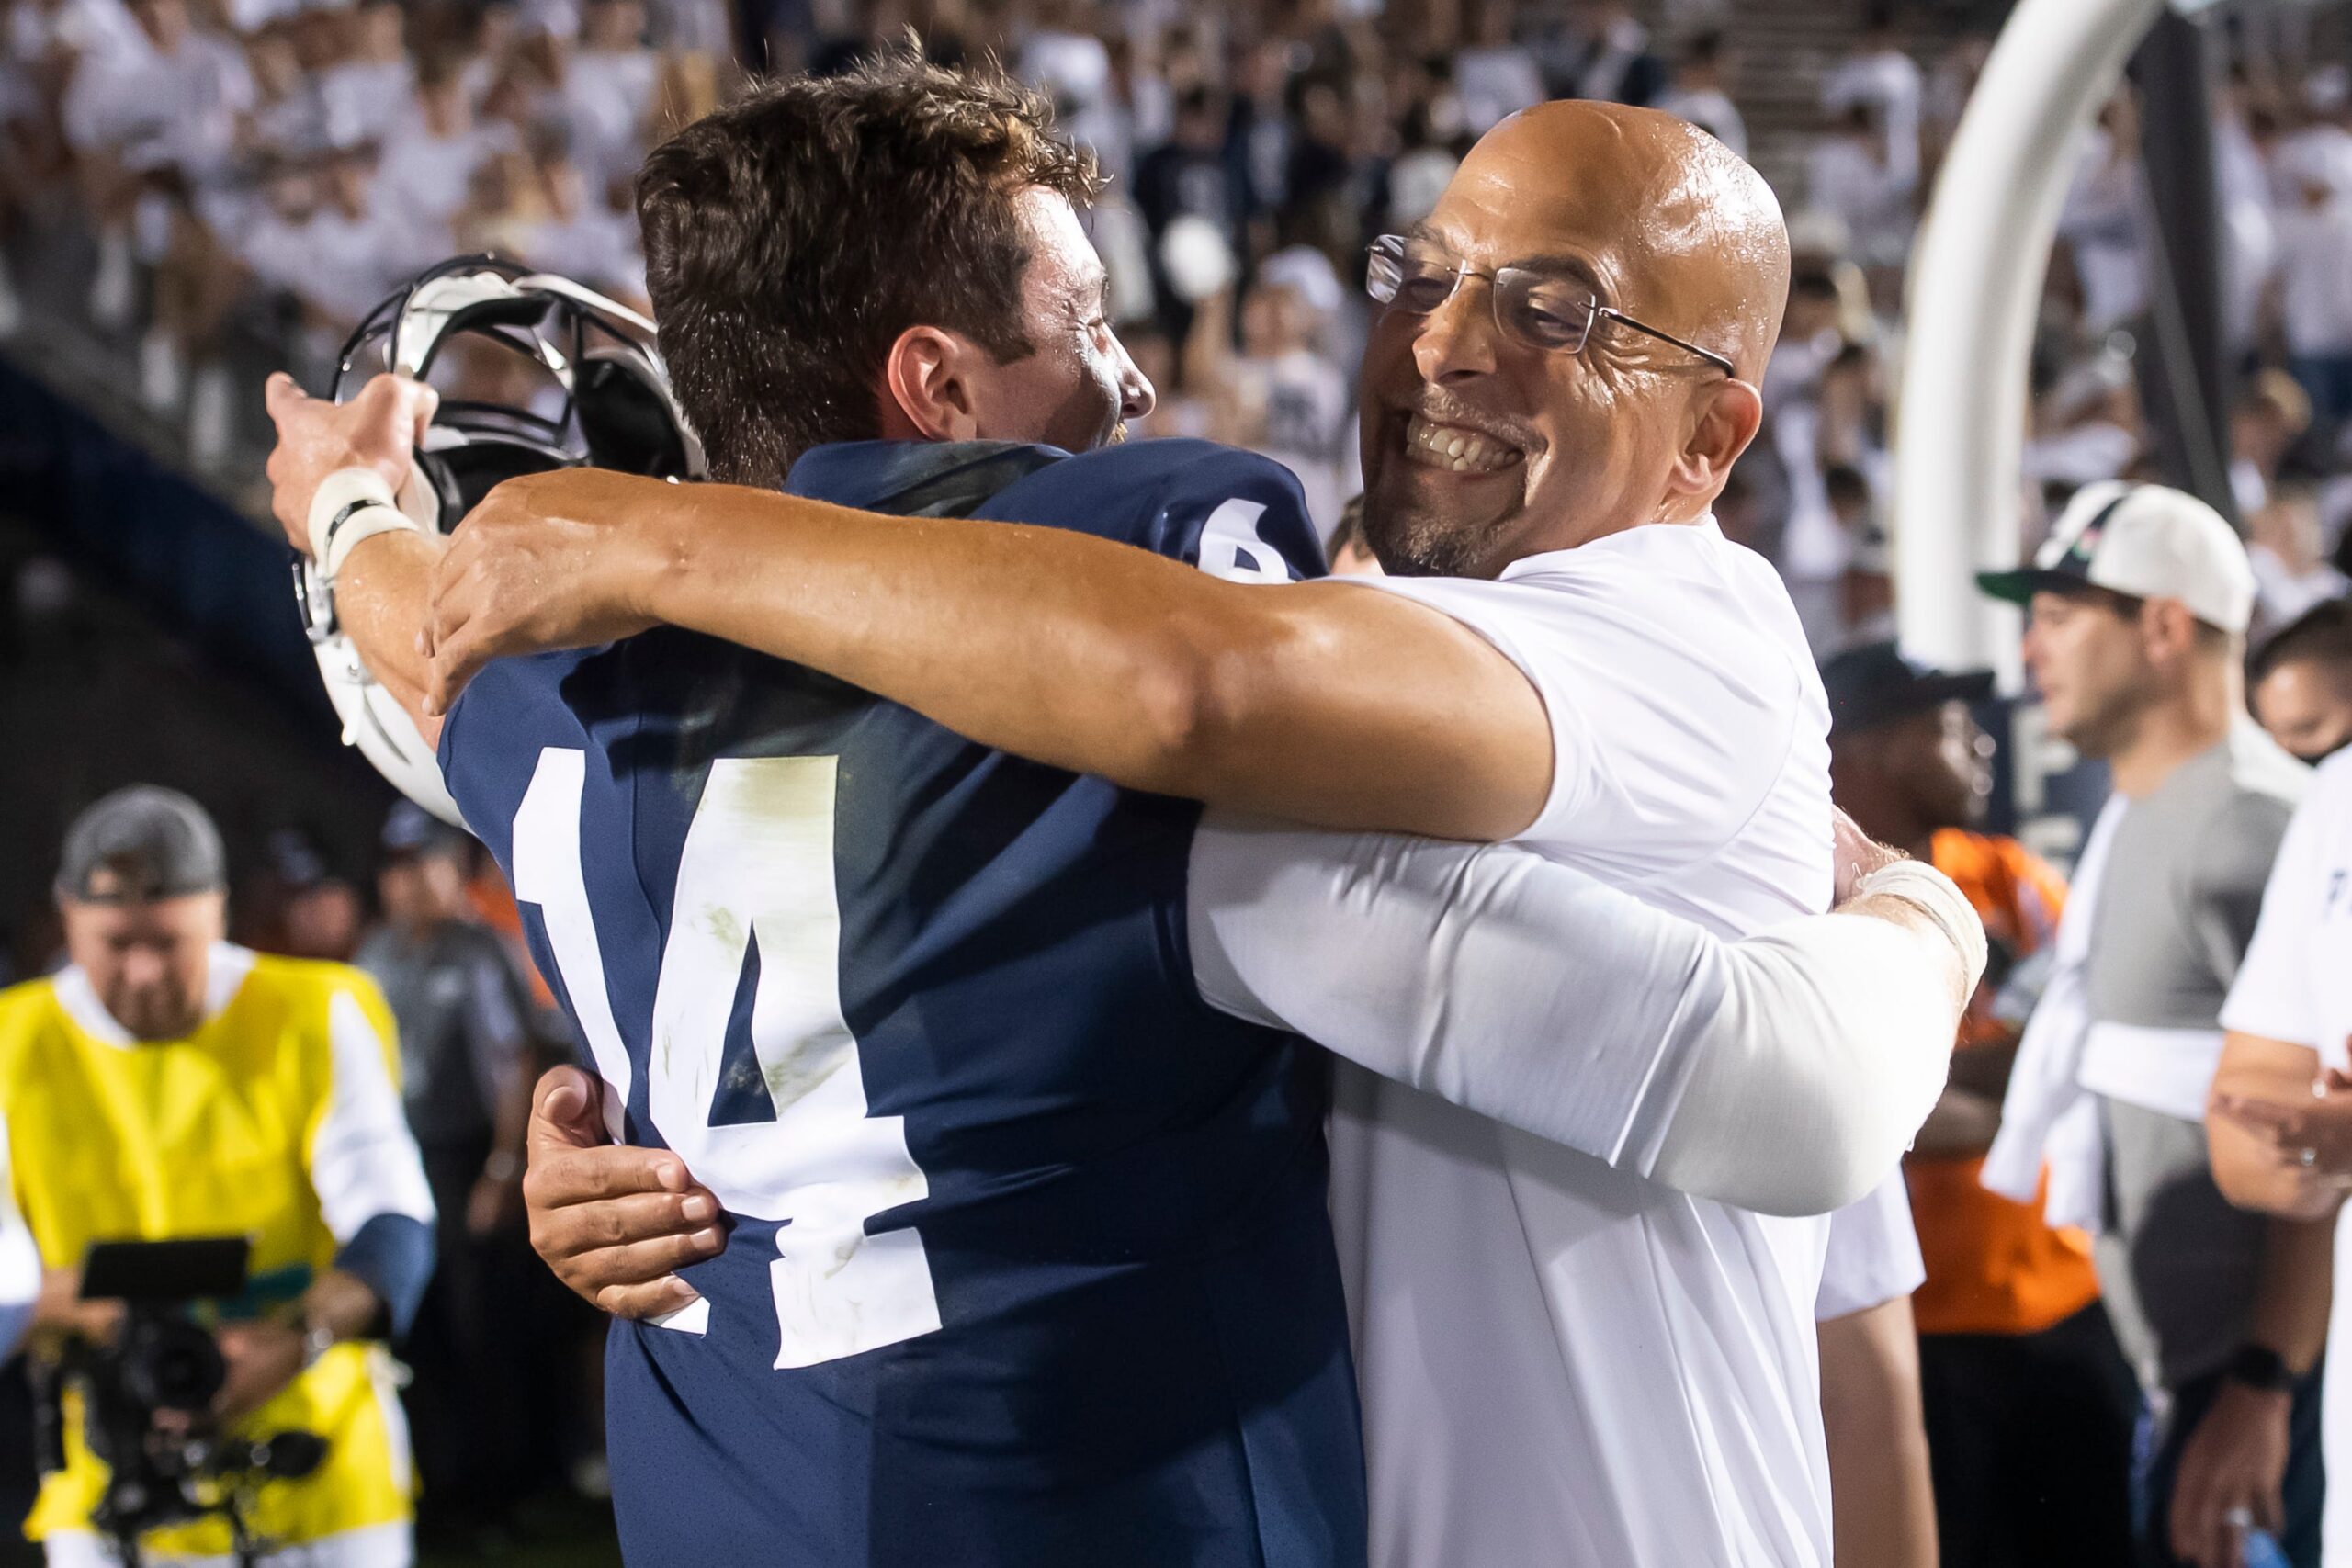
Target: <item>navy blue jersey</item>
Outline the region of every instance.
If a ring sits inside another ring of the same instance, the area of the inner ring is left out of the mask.
[[[1301,1042],[1219,1014],[1198,997],[1186,945],[1185,871],[1197,807],[991,752],[871,694],[729,644],[667,628],[602,649],[501,662],[481,672],[449,716],[441,757],[454,797],[514,881],[534,951],[605,1078],[619,1135],[677,1149],[729,1211],[726,1251],[686,1274],[707,1301],[668,1325],[617,1325],[608,1348],[608,1423],[618,1517],[632,1564],[1332,1565],[1363,1558],[1363,1483],[1353,1378],[1325,1201],[1323,1065]],[[1278,465],[1197,442],[1153,442],[1075,457],[1032,446],[860,444],[814,450],[793,471],[794,491],[882,511],[1022,520],[1103,536],[1237,577],[1279,581],[1321,569],[1295,481]]]

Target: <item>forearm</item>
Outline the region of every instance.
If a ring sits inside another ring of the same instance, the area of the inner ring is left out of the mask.
[[[649,615],[822,671],[900,703],[982,744],[1136,788],[1329,827],[1385,829],[1473,839],[1506,838],[1534,819],[1550,782],[1550,731],[1539,698],[1515,667],[1472,632],[1426,607],[1343,585],[1231,584],[1142,550],[1060,530],[953,520],[884,518],[745,488],[673,487],[644,509],[654,556],[644,580]]]
[[[2316,1222],[2329,1219],[2338,1210],[2344,1196],[2342,1189],[2313,1180],[2309,1171],[2281,1158],[2276,1149],[2234,1122],[2217,1115],[2208,1120],[2209,1157],[2217,1186],[2233,1205],[2290,1221]]]
[[[429,660],[419,645],[419,631],[425,624],[434,566],[447,542],[440,536],[401,529],[366,539],[354,549],[334,581],[335,615],[376,681],[401,704],[428,745],[437,745],[442,719],[425,713],[424,700],[429,678]]]
[[[1371,1070],[1688,1191],[1774,1213],[1823,1213],[1859,1196],[1893,1168],[1939,1089],[1957,1019],[1961,956],[1940,930],[1900,898],[1863,901],[1905,911],[1914,924],[1848,915],[1816,918],[1742,943],[1727,943],[1567,868],[1521,852],[1369,835],[1335,835],[1212,819],[1197,836],[1191,871],[1192,952],[1204,995],[1226,1010],[1294,1029]]]
[[[1819,1325],[1823,1410],[1830,1468],[1836,1562],[1839,1568],[1931,1568],[1937,1560],[1935,1512],[1921,1404],[1917,1343],[1908,1297]]]
[[[2310,1047],[2233,1031],[2228,1034],[2211,1091],[2215,1107],[2206,1117],[2209,1158],[2216,1184],[2230,1201],[2239,1207],[2297,1221],[2317,1221],[2333,1215],[2341,1201],[2342,1190],[2314,1179],[2312,1171],[2283,1156],[2277,1143],[2219,1107],[2239,1099],[2281,1107],[2308,1107],[2320,1069],[2318,1054]]]
[[[2246,1334],[2247,1340],[2277,1351],[2297,1373],[2306,1372],[2315,1366],[2325,1344],[2332,1297],[2334,1221],[2274,1218],[2268,1226]]]
[[[1833,915],[1792,923],[1725,949],[1734,964],[1723,1006],[1702,1021],[1701,1041],[1690,1050],[1687,1084],[1657,1134],[1649,1176],[1668,1185],[1776,1213],[1826,1213],[1859,1198],[1894,1168],[1944,1089],[1961,1002],[1982,963],[1982,947],[1964,958],[1905,900],[1865,898]],[[1870,917],[1870,909],[1900,905],[1907,918]]]

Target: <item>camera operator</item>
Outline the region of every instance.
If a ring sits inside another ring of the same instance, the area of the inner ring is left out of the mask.
[[[417,1153],[401,1116],[391,1021],[374,982],[345,965],[263,956],[224,942],[225,860],[216,828],[192,799],[141,785],[99,800],[68,831],[56,888],[72,964],[56,976],[0,992],[0,1122],[15,1207],[38,1250],[39,1284],[30,1321],[36,1351],[74,1365],[119,1330],[122,1304],[81,1300],[82,1260],[94,1242],[248,1236],[251,1266],[243,1296],[216,1304],[222,1377],[209,1411],[158,1419],[166,1435],[221,1433],[243,1453],[279,1433],[322,1438],[325,1455],[307,1475],[232,1484],[240,1525],[262,1547],[258,1562],[316,1568],[403,1568],[413,1558],[411,1461],[384,1337],[405,1327],[431,1270],[433,1209]],[[110,1474],[90,1442],[85,1391],[69,1376],[61,1425],[63,1464],[48,1474],[27,1529],[54,1565],[227,1561],[241,1547],[229,1517],[215,1512],[139,1534],[135,1554],[104,1538],[95,1517]]]

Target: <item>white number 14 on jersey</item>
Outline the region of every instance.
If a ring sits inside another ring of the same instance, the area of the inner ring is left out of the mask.
[[[714,762],[685,840],[656,991],[648,1055],[647,1103],[652,1126],[732,1214],[782,1223],[771,1271],[780,1337],[778,1368],[816,1365],[907,1339],[940,1327],[936,1295],[920,1235],[910,1227],[867,1236],[866,1217],[926,1196],[927,1180],[909,1152],[901,1117],[870,1117],[857,1042],[843,1019],[839,992],[841,925],[833,861],[836,757],[723,759]],[[581,812],[586,757],[579,749],[546,748],[514,819],[513,857],[516,898],[538,906],[560,973],[614,1105],[627,1102],[632,1065],[613,1018],[601,949],[582,873]],[[750,1052],[725,1048],[748,984]],[[708,1303],[699,1303],[670,1325],[699,1331]]]

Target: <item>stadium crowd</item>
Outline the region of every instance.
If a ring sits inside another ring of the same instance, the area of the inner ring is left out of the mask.
[[[913,26],[939,59],[994,52],[1041,86],[1113,178],[1090,217],[1118,332],[1162,395],[1137,435],[1201,434],[1273,456],[1298,474],[1336,562],[1362,559],[1345,514],[1357,486],[1352,373],[1374,309],[1359,286],[1364,243],[1425,217],[1472,140],[1514,111],[1554,96],[1611,98],[1669,109],[1747,153],[1736,7],[1714,0],[1211,6],[1048,0],[881,0],[851,12],[820,0],[0,0],[0,352],[52,316],[77,322],[205,470],[258,469],[260,370],[288,363],[316,388],[354,321],[418,267],[458,251],[494,251],[644,304],[630,182],[649,145],[727,97],[746,70],[828,69]],[[2204,1418],[2262,1424],[2230,1401],[2254,1382],[2295,1404],[2278,1406],[2279,1506],[2254,1518],[2315,1562],[2315,1341],[2269,1345],[2277,1366],[2243,1365],[2251,1272],[2253,1180],[2212,1182],[2176,1124],[2141,1127],[2142,1199],[2195,1185],[2194,1201],[2125,1216],[2132,1252],[2110,1254],[1979,1182],[2026,1018],[2066,956],[2060,875],[2013,841],[1972,834],[1982,738],[1950,705],[1984,684],[1916,671],[1894,658],[1888,449],[1905,265],[1928,188],[1987,53],[1957,6],[1857,8],[1849,48],[1823,73],[1816,129],[1776,165],[1797,259],[1782,332],[1764,382],[1766,424],[1714,509],[1723,529],[1778,566],[1830,680],[1839,798],[1871,832],[1946,867],[1974,897],[2003,956],[1966,1025],[1962,1066],[1908,1168],[1928,1280],[1914,1303],[1946,1563],[2025,1562],[2061,1539],[2094,1562],[2129,1530],[2127,1486],[2143,1381],[2177,1410],[2165,1462],[2218,1489],[2232,1438]],[[373,934],[361,894],[290,839],[234,909],[254,947],[363,964],[399,1014],[412,1122],[442,1219],[438,1278],[409,1350],[426,1504],[473,1531],[542,1475],[512,1467],[526,1449],[584,1459],[582,1416],[549,1392],[576,1382],[580,1320],[522,1250],[516,1186],[527,1065],[556,1050],[560,1028],[512,944],[513,904],[462,842],[407,811],[387,827]],[[2254,587],[2248,623],[2255,711],[2289,750],[2316,760],[2352,734],[2352,69],[2309,52],[2309,23],[2272,17],[2238,25],[2214,104],[2233,399],[2227,459]],[[2082,147],[2037,330],[2020,549],[2029,553],[2085,487],[2164,479],[2140,390],[2156,282],[2135,96],[2124,90]],[[2277,807],[2210,927],[2208,1029],[2246,947],[2286,809]],[[2229,1253],[2220,1303],[2188,1328],[2143,1305],[2149,1253]],[[504,1292],[562,1329],[536,1339],[481,1304]]]

